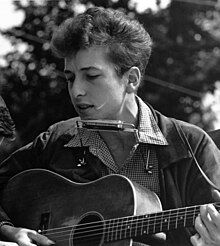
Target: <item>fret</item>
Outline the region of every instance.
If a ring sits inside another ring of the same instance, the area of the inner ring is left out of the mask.
[[[156,224],[157,214],[154,214],[153,227],[153,233],[157,232],[156,231]]]
[[[145,234],[144,231],[145,233],[144,229],[145,229],[144,223],[146,219],[146,215],[142,215],[140,216],[136,216],[135,218],[136,224],[134,236],[136,237],[141,235]]]
[[[177,224],[176,226],[177,221],[176,218],[177,211],[175,210],[170,210],[168,213],[168,219],[167,226],[167,230],[171,230],[176,228]]]
[[[160,231],[164,230],[162,229],[163,227],[163,220],[165,223],[166,221],[164,221],[164,213],[163,212],[160,220],[160,224],[159,231]]]
[[[137,237],[138,235],[138,223],[139,219],[137,219],[141,217],[140,216],[138,217],[135,216],[134,218],[135,224],[134,222],[132,223],[136,225],[135,226],[134,237]]]
[[[145,234],[148,235],[149,233],[149,225],[150,227],[149,223],[150,223],[149,215],[147,214],[143,216],[142,226],[142,230],[140,231],[142,231],[141,235]]]
[[[115,240],[118,240],[118,236],[119,228],[118,230],[119,222],[119,218],[117,218],[113,221],[115,221],[114,224],[113,229],[115,232],[115,237],[114,235]]]
[[[125,232],[125,240],[127,238],[131,238],[132,236],[132,217],[127,217],[126,225]]]
[[[186,218],[187,212],[187,207],[185,208],[184,221],[183,226],[186,227],[187,217]]]
[[[128,216],[125,221],[125,227],[124,234],[123,238],[126,239],[127,237],[127,231],[129,228],[129,222],[128,224],[129,221]]]
[[[109,224],[108,229],[107,237],[106,241],[109,242],[112,240],[112,231],[113,233],[112,227],[113,223],[113,219],[111,220],[110,220],[108,224]]]
[[[115,235],[114,237],[115,230],[114,229],[115,219],[112,219],[111,231],[111,235],[110,240],[113,241],[115,240]]]
[[[193,212],[193,226],[195,224],[195,220],[199,213],[198,208],[198,206],[195,206]]]
[[[128,236],[132,237],[133,236],[132,232],[133,234],[133,223],[134,217],[130,217],[130,235]]]
[[[185,210],[185,214],[184,221],[183,225],[181,225],[179,226],[186,227],[193,226],[195,222],[195,219],[199,213],[200,206],[194,206],[190,207],[186,207]]]
[[[181,227],[185,227],[186,220],[187,210],[186,208],[183,208],[179,209],[178,219],[177,224],[177,228],[179,227],[183,228]]]
[[[176,214],[175,218],[176,216],[175,221],[175,229],[179,228],[178,227],[178,218],[179,210],[177,209]]]
[[[156,220],[155,219],[155,214],[149,214],[148,217],[148,221],[147,234],[154,234],[155,233],[154,224],[154,222],[152,227],[152,221]]]
[[[140,216],[133,216],[131,223],[130,232],[130,236],[132,237],[136,237],[142,235],[142,231],[143,231],[142,225],[144,222],[144,218],[146,217],[142,215]]]
[[[147,217],[144,215],[140,217],[142,217],[141,225],[141,229],[140,234],[143,235],[144,233],[144,222],[145,220],[143,219]]]
[[[201,206],[195,206],[191,207],[185,208],[186,213],[186,217],[185,222],[183,226],[186,227],[194,225],[195,221],[195,219],[199,213],[200,207]]]
[[[171,210],[170,210],[163,212],[163,218],[161,231],[164,231],[169,230],[170,224]]]
[[[120,221],[120,226],[118,230],[119,230],[119,238],[120,240],[124,237],[123,236],[122,232],[125,231],[126,228],[126,223],[127,219],[125,219],[121,218]],[[124,227],[125,229],[123,229]]]
[[[160,212],[155,214],[155,218],[153,224],[153,229],[154,233],[163,231],[164,230],[163,228],[164,226],[166,230],[166,226],[168,225],[167,221],[168,223],[168,219],[164,216],[167,215],[163,212]]]
[[[109,242],[110,234],[110,227],[111,221],[106,221],[105,226],[105,235],[104,233],[105,237],[105,241],[108,242]]]
[[[149,215],[146,215],[147,221],[147,227],[146,234],[148,235],[149,234],[150,220]]]

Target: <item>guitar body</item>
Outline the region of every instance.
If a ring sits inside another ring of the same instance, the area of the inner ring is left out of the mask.
[[[16,226],[37,230],[41,230],[47,237],[55,241],[57,246],[85,246],[114,245],[127,246],[131,245],[132,239],[124,239],[107,243],[104,239],[115,236],[109,232],[104,238],[104,233],[107,230],[105,221],[110,219],[161,211],[161,206],[159,200],[155,194],[147,190],[143,190],[142,188],[123,176],[117,175],[110,175],[93,182],[82,184],[75,183],[53,172],[41,169],[34,169],[20,173],[9,180],[1,196],[1,205]],[[99,228],[99,233],[90,236],[91,230],[84,227],[91,222],[97,224]],[[81,234],[86,235],[85,238],[81,239]],[[80,233],[76,237],[76,231]],[[80,225],[84,226],[80,229]]]

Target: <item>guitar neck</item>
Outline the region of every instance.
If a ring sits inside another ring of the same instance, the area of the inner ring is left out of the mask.
[[[164,232],[181,228],[193,226],[196,218],[200,210],[200,206],[192,206],[190,207],[180,208],[169,210],[162,211],[162,212],[143,215],[133,216],[121,218],[117,218],[106,221],[105,234],[104,232],[105,237],[104,241],[108,242],[138,237],[143,235],[156,234],[154,233]]]

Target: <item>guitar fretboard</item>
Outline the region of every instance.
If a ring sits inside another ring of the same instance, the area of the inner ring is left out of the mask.
[[[121,218],[117,218],[106,221],[105,229],[104,234],[104,241],[108,242],[126,239],[128,238],[132,238],[144,235],[154,234],[159,232],[163,232],[173,230],[180,228],[188,227],[193,226],[196,218],[200,210],[200,206],[190,206],[192,207],[178,208],[179,209],[166,210],[161,212],[138,216],[133,216]]]

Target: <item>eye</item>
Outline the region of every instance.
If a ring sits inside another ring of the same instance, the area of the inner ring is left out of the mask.
[[[99,77],[99,73],[98,75],[93,75],[87,74],[86,77],[90,80],[91,80],[95,79]]]

